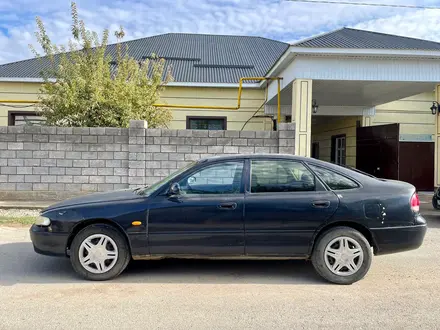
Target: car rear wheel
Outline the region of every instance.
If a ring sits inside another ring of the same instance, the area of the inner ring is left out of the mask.
[[[75,271],[82,277],[89,280],[99,281],[112,279],[120,274],[126,267],[130,259],[129,249],[125,239],[117,229],[103,224],[93,224],[82,229],[75,237],[72,243],[70,257],[71,263]]]
[[[349,227],[337,227],[330,230],[321,236],[316,244],[312,257],[312,262],[315,269],[323,278],[332,283],[349,285],[362,279],[367,273],[370,267],[372,259],[372,252],[369,243],[363,235],[358,231]]]

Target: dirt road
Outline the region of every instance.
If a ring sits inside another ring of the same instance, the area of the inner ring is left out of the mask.
[[[415,251],[375,258],[370,271],[365,279],[351,286],[332,285],[322,281],[315,273],[310,263],[294,261],[232,261],[173,261],[135,262],[116,280],[102,283],[84,282],[75,276],[68,260],[41,256],[33,252],[26,228],[0,227],[0,329],[232,329],[339,329],[343,328],[370,329],[440,329],[440,211],[427,216],[430,226],[423,247]]]

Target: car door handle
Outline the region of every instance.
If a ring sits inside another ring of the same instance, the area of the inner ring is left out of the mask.
[[[231,210],[235,210],[237,207],[237,203],[233,202],[231,203],[222,203],[217,206],[218,209]]]
[[[312,202],[312,205],[316,208],[328,208],[330,205],[331,204],[330,201],[316,201]]]

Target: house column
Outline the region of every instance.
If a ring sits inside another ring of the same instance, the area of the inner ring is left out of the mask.
[[[436,122],[435,129],[435,146],[434,157],[435,161],[434,172],[434,186],[439,188],[440,184],[440,171],[439,167],[440,163],[439,164],[440,152],[440,115],[438,114],[434,117],[436,117],[435,122]],[[436,101],[440,103],[440,85],[437,85],[435,91]]]
[[[311,132],[312,106],[312,80],[306,79],[297,79],[293,81],[292,91],[293,89],[292,102],[292,120],[295,124],[295,154],[299,156],[311,157]]]
[[[372,123],[372,119],[371,116],[365,116],[364,114],[363,119],[362,127],[372,126],[371,123]]]

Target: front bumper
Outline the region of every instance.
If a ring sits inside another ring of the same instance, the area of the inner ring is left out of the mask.
[[[394,227],[376,228],[371,230],[376,247],[375,252],[376,255],[380,255],[406,251],[417,249],[422,245],[427,229],[427,224],[418,224],[418,225]]]
[[[30,234],[31,240],[33,244],[35,252],[45,255],[54,256],[66,256],[66,250],[68,238],[68,233],[54,233],[49,231],[49,227],[44,227],[33,225],[30,229]]]

